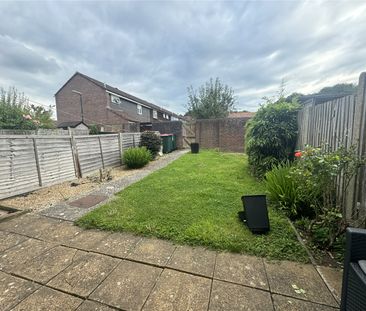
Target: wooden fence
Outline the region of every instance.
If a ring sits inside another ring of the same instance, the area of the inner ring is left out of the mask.
[[[121,153],[126,149],[130,147],[138,146],[140,139],[140,133],[121,133],[119,134],[76,136],[0,136],[0,199],[2,199],[31,191],[65,181],[84,176],[101,168],[116,166],[121,164]]]
[[[362,156],[366,156],[366,95],[366,72],[360,75],[357,94],[343,97],[319,104],[307,104],[303,109],[299,111],[298,118],[299,132],[297,145],[298,149],[302,149],[307,145],[318,147],[324,144],[332,151],[336,150],[341,146],[348,148],[352,145],[356,145],[358,154]],[[366,211],[366,168],[361,168],[356,176],[344,192],[345,184],[341,177],[338,181],[338,196],[342,202],[343,214],[354,226],[365,227]],[[345,192],[345,197],[341,195]]]
[[[89,129],[80,129],[68,128],[67,130],[56,128],[58,129],[48,129],[39,128],[39,129],[34,130],[30,130],[8,129],[0,129],[0,136],[3,135],[43,135],[66,136],[75,135],[73,136],[80,135],[89,135]]]

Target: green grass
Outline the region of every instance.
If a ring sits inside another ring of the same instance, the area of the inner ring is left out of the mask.
[[[254,235],[238,219],[237,212],[243,208],[240,197],[244,194],[257,194],[265,192],[264,184],[252,178],[248,173],[246,156],[239,154],[220,153],[213,151],[203,151],[198,154],[187,154],[166,167],[148,176],[142,180],[130,186],[118,194],[116,199],[79,219],[77,223],[85,228],[98,228],[116,231],[128,231],[144,235],[149,235],[172,240],[183,244],[200,245],[215,249],[225,250],[244,253],[276,259],[285,259],[306,262],[308,259],[305,251],[297,240],[285,216],[270,208],[270,214],[271,232],[265,235]]]

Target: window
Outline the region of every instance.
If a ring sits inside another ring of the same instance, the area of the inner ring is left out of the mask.
[[[115,104],[121,104],[121,99],[117,96],[111,94],[111,102]]]
[[[158,118],[158,115],[156,110],[153,110],[153,118],[156,119]]]
[[[165,113],[163,113],[163,118],[166,118]]]
[[[142,115],[142,106],[141,105],[137,105],[137,113],[140,115]]]

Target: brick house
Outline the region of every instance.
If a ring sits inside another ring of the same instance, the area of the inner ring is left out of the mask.
[[[179,119],[179,116],[172,112],[106,84],[78,72],[76,72],[55,94],[57,117],[58,124],[74,121],[82,121],[87,125],[98,125],[102,131],[122,131],[139,130],[139,124],[148,124],[156,122],[170,121]],[[82,99],[82,111],[80,101]]]

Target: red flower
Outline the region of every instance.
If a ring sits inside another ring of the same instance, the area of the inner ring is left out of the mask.
[[[294,156],[295,154],[295,157],[300,158],[302,156],[302,152],[300,151],[296,151],[298,152],[295,152]]]

